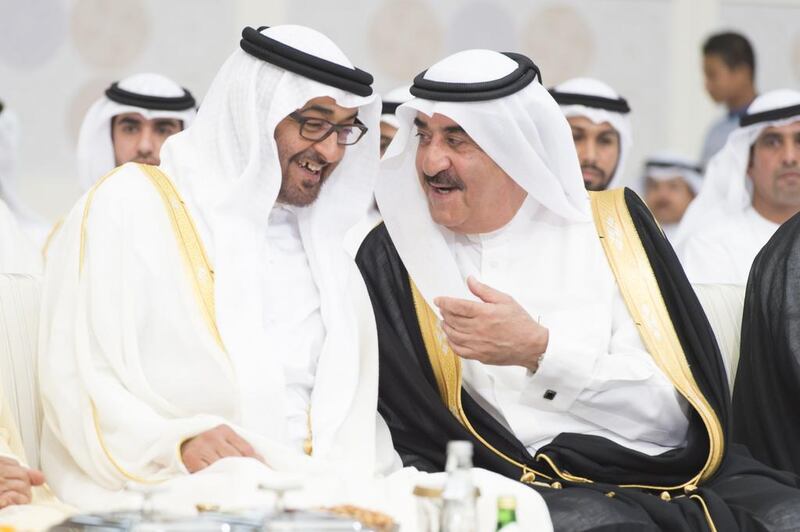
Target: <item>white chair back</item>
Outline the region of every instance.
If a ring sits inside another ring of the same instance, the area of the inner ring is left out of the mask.
[[[722,355],[729,381],[729,386],[732,394],[739,357],[742,317],[745,292],[745,287],[741,285],[713,284],[698,284],[693,287],[712,327]]]

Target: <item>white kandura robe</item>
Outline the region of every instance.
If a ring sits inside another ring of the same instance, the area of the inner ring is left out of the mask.
[[[621,296],[595,233],[582,224],[560,226],[529,198],[508,225],[492,233],[476,235],[455,235],[449,244],[463,278],[472,275],[492,287],[510,295],[535,319],[549,329],[549,343],[538,371],[532,375],[521,366],[493,366],[463,359],[464,386],[483,407],[516,435],[532,455],[563,431],[600,436],[635,450],[653,455],[684,445],[688,428],[687,405],[648,353]],[[578,263],[587,275],[563,275],[564,271],[573,270]],[[551,401],[544,397],[548,389],[557,393]]]
[[[753,260],[779,227],[779,225],[764,218],[750,205],[740,214],[731,215],[717,223],[688,236],[682,246],[681,261],[690,281],[695,284],[727,284],[746,285]]]
[[[359,343],[347,354],[322,350],[315,369],[317,383],[309,401],[313,422],[315,457],[305,457],[285,425],[264,425],[264,419],[287,419],[293,410],[287,389],[264,385],[266,381],[282,380],[281,356],[266,352],[258,359],[239,359],[219,348],[202,314],[162,197],[137,166],[127,164],[98,187],[86,218],[83,273],[80,269],[81,233],[86,197],[79,201],[65,221],[61,235],[50,250],[44,290],[40,340],[40,374],[45,416],[41,463],[54,489],[62,498],[84,509],[107,509],[117,501],[115,494],[128,480],[162,481],[186,475],[179,451],[182,440],[226,423],[254,446],[273,470],[323,474],[345,471],[353,477],[371,476],[375,467],[376,444],[377,346],[371,305],[355,263],[341,283],[351,297],[338,303],[353,306]],[[293,308],[289,302],[276,300],[277,308]],[[340,381],[357,382],[354,387],[339,387]],[[342,419],[339,423],[325,425],[325,419]],[[91,404],[97,408],[97,431]]]

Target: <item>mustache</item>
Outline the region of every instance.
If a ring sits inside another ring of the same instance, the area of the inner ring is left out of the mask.
[[[597,166],[593,164],[582,164],[581,166],[581,170],[591,170],[598,174],[602,179],[606,179],[607,175],[606,172]]]
[[[446,170],[433,175],[423,174],[426,182],[430,185],[432,185],[460,190],[464,190],[466,187],[463,181],[456,175]]]
[[[290,162],[297,162],[300,160],[307,160],[312,162],[321,166],[325,166],[329,164],[329,162],[315,150],[313,148],[309,148],[291,157]]]

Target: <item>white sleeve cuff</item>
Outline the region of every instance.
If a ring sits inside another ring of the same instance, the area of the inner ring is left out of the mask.
[[[548,411],[568,411],[579,395],[590,384],[598,352],[587,350],[585,344],[571,342],[567,336],[551,330],[546,351],[543,356],[538,369],[535,373],[528,372],[529,376],[528,382],[521,395],[521,402],[535,408]]]

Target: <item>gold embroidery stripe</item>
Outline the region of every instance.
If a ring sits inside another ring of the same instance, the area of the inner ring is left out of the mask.
[[[551,477],[509,457],[494,447],[475,430],[464,412],[461,400],[462,379],[460,359],[440,337],[438,319],[436,315],[424,299],[413,281],[409,278],[413,300],[425,347],[437,384],[440,396],[448,409],[465,428],[483,445],[497,456],[521,469],[520,481],[533,484],[537,475],[552,481]]]
[[[624,486],[651,489],[679,489],[706,479],[713,475],[722,461],[724,441],[721,424],[715,412],[701,392],[694,378],[660,292],[656,279],[625,202],[624,189],[590,194],[595,222],[607,258],[629,311],[635,322],[645,345],[658,366],[667,376],[679,392],[699,414],[705,425],[709,438],[709,455],[704,466],[696,476],[680,486],[669,487],[638,485]]]
[[[214,272],[211,267],[193,221],[184,203],[171,181],[158,167],[146,165],[138,165],[149,178],[161,195],[173,226],[184,260],[188,267],[203,309],[206,322],[219,347],[225,350],[216,322],[214,287]]]
[[[51,229],[46,238],[44,245],[41,250],[41,253],[43,260],[46,260],[48,251],[52,241],[63,225],[64,220],[62,219],[57,221]]]

